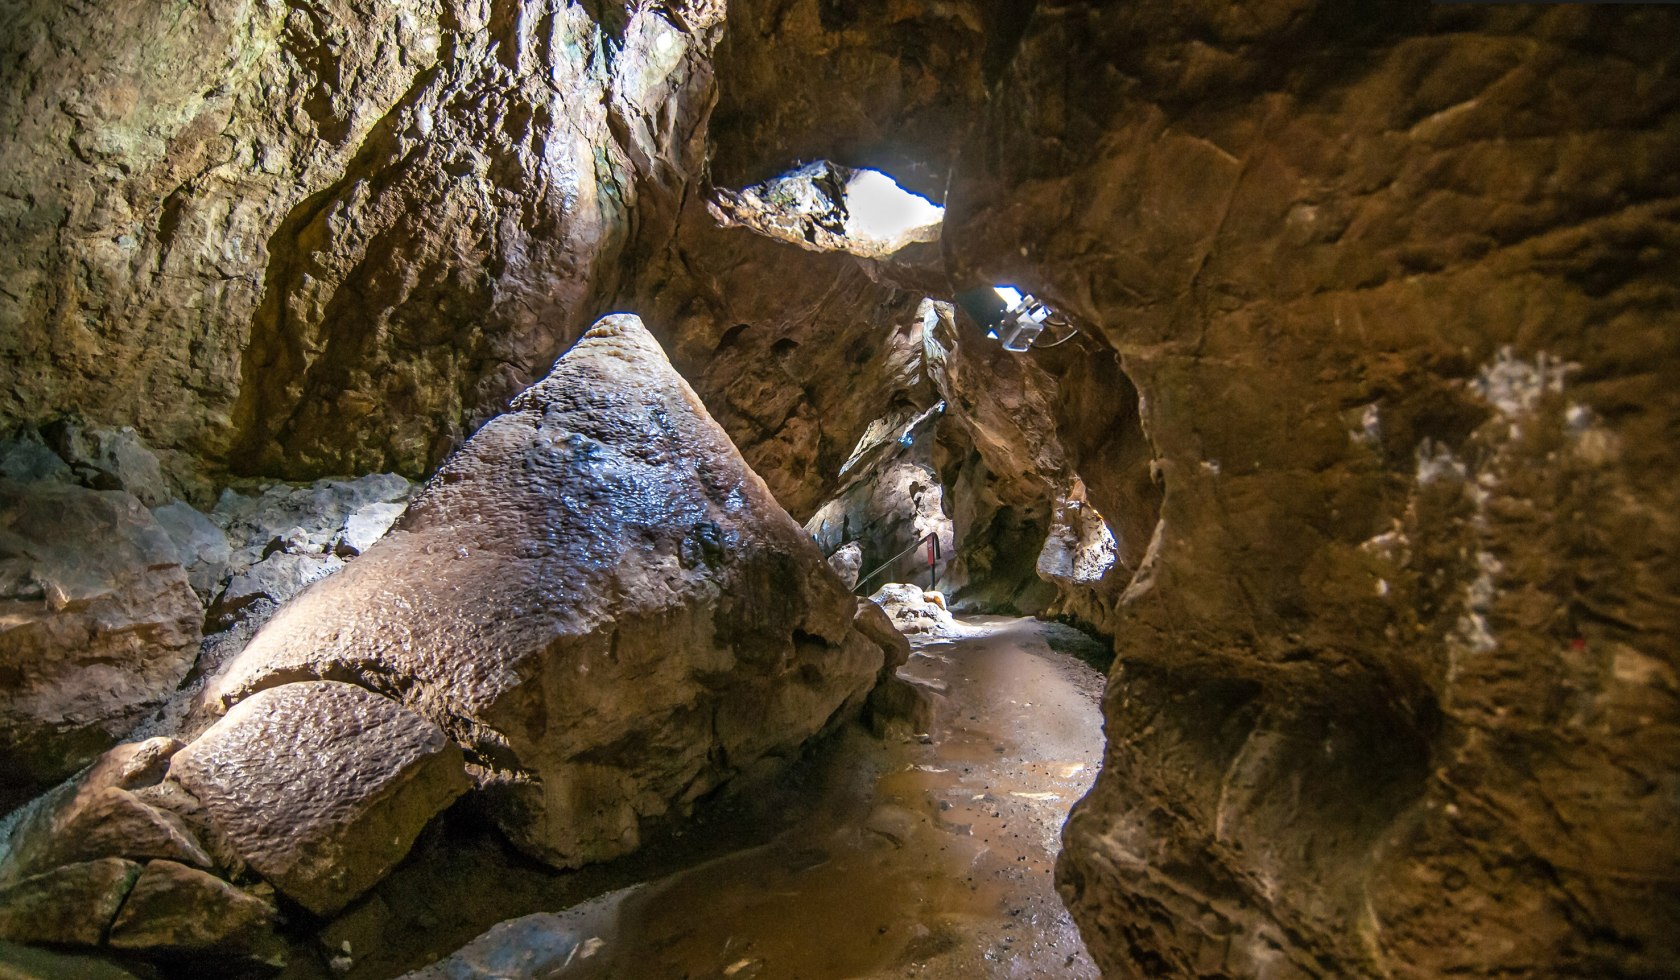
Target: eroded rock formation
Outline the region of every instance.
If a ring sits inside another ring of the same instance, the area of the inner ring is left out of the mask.
[[[395,531],[285,605],[203,691],[204,712],[186,721],[187,742],[162,737],[114,748],[79,778],[30,804],[0,837],[0,937],[249,964],[279,962],[277,894],[322,918],[337,914],[405,858],[420,831],[471,784],[511,841],[553,865],[570,868],[637,848],[644,824],[682,810],[742,772],[762,776],[793,759],[807,739],[869,708],[878,726],[916,715],[917,696],[892,678],[909,649],[875,605],[853,599],[800,527],[777,504],[633,315],[603,319],[505,414],[482,428],[428,484]]]
[[[343,571],[284,607],[206,692],[212,705],[226,705],[300,677],[347,680],[389,693],[444,727],[470,753],[475,781],[512,839],[538,857],[565,868],[635,849],[643,822],[687,806],[736,773],[783,755],[863,701],[882,668],[883,648],[851,628],[856,605],[800,529],[753,474],[636,317],[619,314],[601,321],[504,415],[485,426],[433,478],[396,529]]]
[[[1677,765],[1674,583],[1673,340],[1680,147],[1672,13],[1575,8],[1397,8],[1369,16],[1329,4],[1180,7],[1070,3],[1039,8],[951,187],[945,239],[959,271],[1027,287],[1082,323],[1135,381],[1164,496],[1158,536],[1106,620],[1120,651],[1107,701],[1109,747],[1101,780],[1068,826],[1063,887],[1100,962],[1121,975],[1652,975],[1672,969],[1680,858],[1672,846]],[[1124,520],[1116,495],[1148,470],[1098,448],[1101,431],[1076,421],[1061,428],[1102,513]]]

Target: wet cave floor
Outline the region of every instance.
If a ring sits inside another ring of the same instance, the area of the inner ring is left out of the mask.
[[[387,880],[385,894],[323,935],[332,975],[391,976],[416,966],[417,946],[431,949],[419,962],[448,956],[408,975],[416,980],[478,980],[482,978],[818,980],[849,978],[1003,978],[1099,976],[1053,887],[1053,866],[1068,808],[1090,787],[1100,763],[1102,674],[1065,652],[1068,629],[1027,619],[979,617],[960,621],[943,635],[912,637],[913,654],[900,673],[935,693],[934,720],[925,738],[879,740],[853,725],[808,763],[796,788],[764,793],[647,849],[637,858],[561,877],[565,887],[544,886],[529,869],[469,870],[471,846]],[[468,942],[448,938],[490,914],[546,907],[562,912],[534,911],[498,922]],[[392,933],[398,917],[409,919],[406,939]],[[407,947],[406,955],[392,956],[388,941]],[[575,905],[580,888],[595,895]]]

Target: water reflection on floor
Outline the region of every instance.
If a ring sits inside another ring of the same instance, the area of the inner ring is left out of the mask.
[[[1051,872],[1066,811],[1094,780],[1102,746],[1098,701],[1103,677],[1072,657],[1052,652],[1034,621],[986,617],[961,623],[954,635],[921,639],[903,673],[938,693],[935,723],[926,738],[883,743],[858,730],[848,733],[815,783],[815,803],[804,818],[769,843],[700,864],[665,878],[608,893],[561,913],[539,913],[500,923],[449,958],[411,976],[419,980],[482,978],[711,978],[785,980],[910,977],[953,978],[1097,977],[1096,971],[1054,891]]]

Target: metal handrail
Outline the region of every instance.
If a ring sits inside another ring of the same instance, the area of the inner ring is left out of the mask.
[[[858,579],[856,588],[861,588],[867,581],[889,568],[900,559],[925,543],[931,542],[929,553],[930,592],[936,585],[936,572],[937,562],[943,560],[942,551],[937,532],[928,532],[919,538],[908,547]]]

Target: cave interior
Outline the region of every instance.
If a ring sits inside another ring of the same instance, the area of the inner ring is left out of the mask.
[[[785,0],[15,0],[0,12],[0,974],[22,977],[761,977],[1672,977],[1680,975],[1680,14],[1661,4]]]

